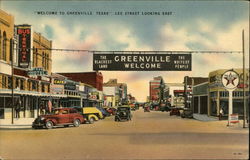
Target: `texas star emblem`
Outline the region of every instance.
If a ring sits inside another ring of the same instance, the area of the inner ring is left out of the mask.
[[[229,75],[225,75],[224,78],[225,80],[226,78],[227,82],[226,86],[230,84],[234,85],[235,87],[234,80],[237,79],[237,76],[234,76],[230,73]]]

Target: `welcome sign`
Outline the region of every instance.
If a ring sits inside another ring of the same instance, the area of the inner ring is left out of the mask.
[[[100,70],[121,71],[191,71],[192,67],[192,58],[191,54],[93,54],[93,70]]]

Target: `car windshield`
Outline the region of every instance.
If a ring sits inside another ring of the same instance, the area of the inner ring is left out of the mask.
[[[53,109],[52,114],[59,114],[60,110],[58,109],[54,110]]]
[[[117,109],[119,110],[117,111],[126,111],[130,109],[126,107],[121,107]]]

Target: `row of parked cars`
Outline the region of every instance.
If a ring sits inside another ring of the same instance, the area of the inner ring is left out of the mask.
[[[61,126],[68,127],[66,126],[72,125],[76,127],[83,123],[89,123],[91,124],[98,120],[103,119],[107,116],[114,115],[116,114],[116,110],[115,108],[111,108],[83,107],[74,107],[72,108],[57,108],[53,109],[52,113],[44,115],[41,115],[37,118],[36,118],[32,124],[32,128],[36,129],[41,128],[45,128],[50,129],[54,127],[55,126]]]
[[[183,118],[193,118],[193,113],[191,109],[189,108],[179,107],[171,106],[170,103],[160,103],[162,104],[156,103],[146,103],[144,106],[144,112],[149,112],[149,110],[161,111],[164,112],[164,111],[169,112],[170,117],[171,116],[174,115],[181,116]]]

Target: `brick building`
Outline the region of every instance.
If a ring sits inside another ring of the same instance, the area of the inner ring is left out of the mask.
[[[160,92],[163,92],[160,89],[161,85],[162,85],[166,86],[165,85],[163,78],[160,76],[156,77],[154,77],[154,79],[149,82],[149,91],[150,101],[157,101],[161,98],[161,94],[165,94]]]
[[[69,78],[74,81],[84,83],[90,85],[94,87],[99,91],[103,91],[103,77],[101,72],[69,72],[65,73],[57,73],[60,74]]]

